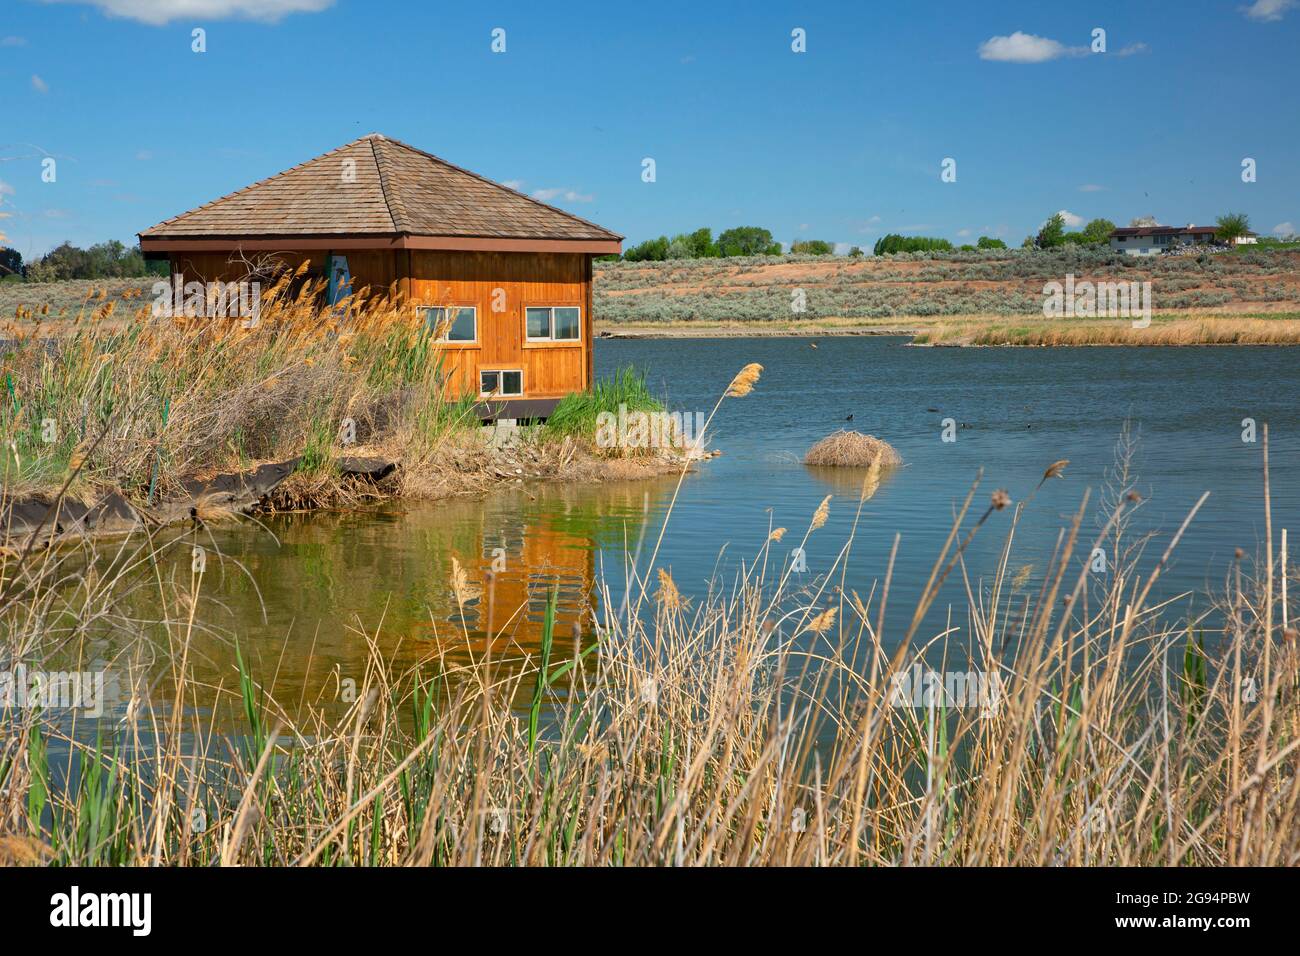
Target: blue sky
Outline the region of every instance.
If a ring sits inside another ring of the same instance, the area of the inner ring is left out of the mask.
[[[28,259],[62,241],[127,240],[154,223],[376,130],[553,202],[637,240],[702,226],[763,225],[782,241],[811,237],[868,247],[884,232],[937,235],[961,242],[988,233],[1016,245],[1054,211],[1125,222],[1147,213],[1166,223],[1209,222],[1227,210],[1246,211],[1260,233],[1300,222],[1300,129],[1294,67],[1300,36],[1298,0],[1103,2],[686,3],[462,4],[377,0],[0,0],[0,87],[5,91],[0,149],[0,231]],[[42,158],[57,160],[56,182],[41,182]],[[1107,53],[1091,53],[1092,30],[1105,29]],[[206,29],[206,53],[192,52],[191,30]],[[1257,162],[1257,182],[1242,183],[1241,161]],[[492,53],[492,29],[505,29],[506,53]],[[956,159],[956,182],[941,182],[941,162]],[[791,50],[795,28],[806,30],[806,53]],[[656,182],[641,181],[645,157],[656,162]]]

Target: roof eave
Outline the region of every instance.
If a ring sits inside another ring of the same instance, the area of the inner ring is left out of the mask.
[[[142,252],[302,251],[411,249],[416,250],[590,254],[597,255],[621,253],[622,237],[552,238],[520,237],[489,237],[351,234],[262,236],[232,236],[210,235],[186,236],[141,234],[139,239]]]

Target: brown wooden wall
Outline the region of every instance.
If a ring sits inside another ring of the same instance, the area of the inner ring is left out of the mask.
[[[309,273],[318,277],[322,277],[326,254],[347,256],[354,292],[368,286],[374,292],[396,294],[398,287],[397,261],[393,252],[386,250],[249,253],[247,259],[254,262],[264,258],[272,258],[295,270],[305,259],[310,261]],[[237,255],[224,252],[212,253],[171,253],[172,273],[180,272],[187,281],[235,281],[248,277],[249,263]]]
[[[459,378],[462,387],[477,392],[478,369],[522,369],[525,396],[532,398],[555,397],[589,388],[591,338],[588,270],[589,256],[552,253],[486,253],[410,251],[410,301],[421,304],[447,306],[477,306],[479,343],[475,346],[447,346],[445,363]],[[529,306],[577,306],[582,309],[581,340],[575,344],[526,344],[524,332],[525,308]],[[494,303],[502,305],[501,312],[493,311]]]
[[[477,306],[479,343],[443,347],[444,365],[456,394],[478,394],[479,369],[521,369],[525,398],[552,398],[589,388],[592,381],[591,257],[587,254],[463,252],[406,250],[366,251],[337,250],[274,254],[292,269],[308,258],[312,274],[322,274],[326,254],[347,256],[354,293],[367,289],[408,298],[411,303],[433,306]],[[581,339],[574,344],[527,344],[524,337],[525,308],[529,306],[577,306],[581,308]],[[172,253],[172,268],[188,281],[234,281],[247,276],[247,264],[227,253]],[[503,305],[502,311],[493,312],[494,302]]]

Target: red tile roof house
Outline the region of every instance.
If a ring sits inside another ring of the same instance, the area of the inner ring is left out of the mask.
[[[140,245],[147,258],[167,259],[179,281],[236,281],[248,277],[249,263],[270,256],[292,269],[307,261],[310,275],[326,278],[350,277],[352,292],[378,291],[424,307],[427,319],[447,329],[442,350],[453,393],[480,395],[484,418],[544,418],[565,394],[590,388],[593,381],[592,257],[621,251],[622,236],[384,135],[372,134],[140,232]]]
[[[1131,255],[1153,255],[1163,253],[1177,246],[1190,245],[1211,245],[1215,243],[1216,226],[1197,226],[1189,224],[1185,227],[1165,226],[1122,227],[1114,229],[1109,236],[1109,248]]]

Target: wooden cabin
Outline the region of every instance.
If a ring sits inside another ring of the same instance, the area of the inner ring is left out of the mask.
[[[270,261],[295,269],[307,260],[310,274],[330,280],[330,294],[380,292],[419,307],[429,326],[443,330],[441,351],[452,394],[480,396],[480,415],[490,419],[544,418],[563,395],[588,389],[593,382],[592,257],[621,251],[622,236],[381,134],[372,134],[164,222],[138,234],[145,257],[170,260],[172,274],[182,282],[237,282]]]

